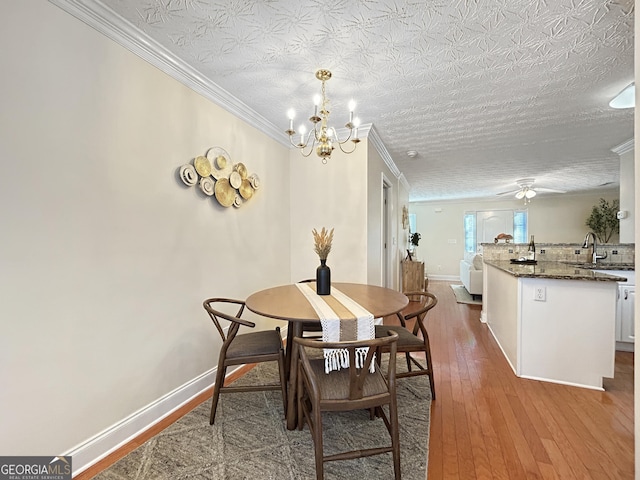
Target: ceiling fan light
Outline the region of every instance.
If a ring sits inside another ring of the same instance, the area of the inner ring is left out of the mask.
[[[620,109],[630,108],[635,107],[635,83],[631,83],[615,97],[610,101],[609,106],[613,108]]]
[[[528,189],[527,190],[525,193],[526,198],[530,199],[536,196],[537,194],[536,190]]]
[[[519,200],[525,197],[525,193],[524,189],[519,191],[515,194],[515,198]]]

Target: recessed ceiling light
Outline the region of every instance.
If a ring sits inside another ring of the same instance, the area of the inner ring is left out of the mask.
[[[415,158],[418,154],[418,152],[414,150],[408,150],[406,153],[408,157],[413,158]]]

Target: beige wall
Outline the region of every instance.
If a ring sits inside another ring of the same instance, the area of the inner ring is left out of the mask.
[[[314,251],[312,229],[334,228],[334,241],[327,262],[331,269],[332,281],[367,283],[366,257],[367,239],[367,189],[366,182],[367,160],[367,142],[363,141],[354,153],[347,155],[339,151],[334,152],[325,165],[314,153],[305,159],[297,149],[290,152],[290,202],[282,204],[278,215],[285,216],[291,214],[291,280],[298,281],[308,278],[315,278],[316,269],[319,264],[318,256]]]
[[[456,202],[411,202],[410,211],[416,214],[417,231],[421,234],[422,238],[418,248],[420,260],[425,262],[425,270],[428,276],[454,279],[459,276],[459,261],[464,255],[464,232],[463,217],[465,212],[470,211],[512,209],[520,209],[525,206],[519,201],[509,199],[497,201]],[[534,234],[537,243],[581,243],[588,229],[584,224],[593,206],[597,204],[600,197],[610,201],[618,196],[615,191],[607,194],[595,195],[561,195],[547,196],[542,194],[534,198],[528,206],[529,234]],[[610,241],[617,244],[617,236]]]
[[[0,110],[0,224],[3,228],[0,255],[0,383],[0,403],[3,413],[0,451],[4,455],[55,455],[66,452],[192,380],[211,371],[217,362],[216,335],[200,303],[208,296],[245,297],[253,291],[290,280],[289,151],[48,2],[0,2],[0,42],[11,47],[0,50],[2,106]],[[235,161],[242,161],[263,180],[255,198],[239,209],[221,207],[197,189],[185,187],[177,177],[178,167],[212,146],[223,146]],[[269,328],[276,323],[261,318],[260,326]]]
[[[632,150],[620,155],[620,210],[627,212],[628,216],[620,221],[620,243],[635,243],[635,230],[634,226],[635,220],[635,200],[634,161],[634,151]]]
[[[332,281],[370,283],[376,285],[384,285],[383,271],[383,209],[388,208],[388,224],[389,286],[397,289],[399,274],[399,254],[393,243],[398,239],[400,216],[398,202],[402,194],[406,200],[408,193],[401,189],[400,182],[384,161],[380,153],[368,140],[362,140],[354,153],[348,155],[336,150],[325,165],[313,154],[306,159],[296,150],[290,152],[291,169],[291,274],[292,282],[314,277],[319,261],[313,250],[312,228],[334,228],[334,242],[327,263],[331,267]],[[389,184],[389,195],[387,208],[382,203],[383,180]]]

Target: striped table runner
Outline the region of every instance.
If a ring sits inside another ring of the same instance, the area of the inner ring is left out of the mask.
[[[375,338],[375,331],[374,318],[372,314],[352,299],[334,287],[331,288],[331,295],[317,295],[315,282],[295,284],[313,307],[322,323],[323,341],[329,342],[363,340]],[[343,368],[348,368],[349,364],[348,353],[346,349],[324,349],[325,373]],[[356,367],[361,368],[368,351],[367,347],[356,349]],[[375,366],[373,360],[370,368],[373,373]]]

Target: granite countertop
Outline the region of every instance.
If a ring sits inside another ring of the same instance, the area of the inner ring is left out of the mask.
[[[595,264],[591,263],[580,263],[565,261],[560,262],[574,267],[593,270],[606,270],[629,271],[635,271],[635,265],[628,263],[599,263]]]
[[[497,260],[485,260],[484,263],[493,266],[510,274],[516,277],[541,278],[573,280],[606,281],[624,281],[627,279],[618,275],[612,275],[597,272],[585,266],[578,266],[560,262],[548,262],[540,261],[535,265],[517,264],[513,264],[509,261]],[[603,266],[599,264],[595,267],[599,270],[609,269],[614,270],[614,268],[600,268]],[[622,270],[622,268],[615,268],[615,270]]]

